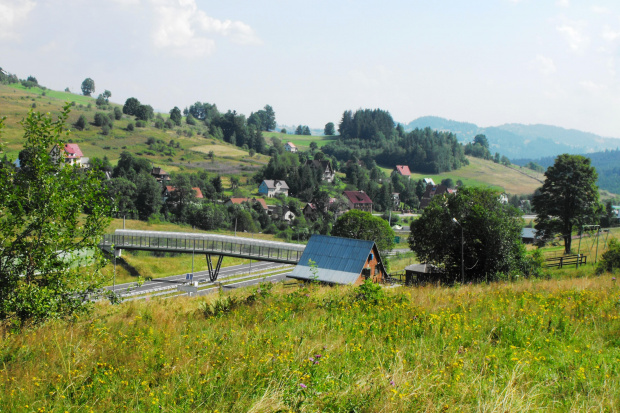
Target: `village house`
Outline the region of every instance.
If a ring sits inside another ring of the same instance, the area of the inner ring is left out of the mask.
[[[230,205],[234,204],[239,205],[246,203],[250,204],[252,206],[256,204],[259,204],[265,212],[268,212],[268,207],[264,199],[260,198],[251,198],[233,197],[228,200],[225,204],[226,205]]]
[[[399,209],[400,207],[401,200],[400,199],[400,193],[392,193],[392,198],[393,208],[395,209]]]
[[[456,191],[451,189],[444,185],[427,185],[425,192],[422,197],[420,204],[420,209],[426,208],[429,204],[432,198],[436,196],[443,196],[443,195],[456,193]]]
[[[172,186],[164,186],[162,194],[162,197],[164,204],[173,192],[177,190],[178,189]],[[195,198],[198,199],[204,199],[204,197],[199,187],[194,187],[192,188],[195,192]]]
[[[388,277],[376,245],[374,241],[370,241],[319,235],[313,235],[308,242],[298,264],[288,277],[300,280],[313,282],[313,281],[331,284],[346,284],[361,285],[366,279],[376,282],[382,282]]]
[[[321,179],[328,182],[333,182],[335,175],[335,173],[329,160],[307,160],[305,164],[311,168],[319,170],[321,173]]]
[[[85,168],[89,167],[89,158],[85,157],[84,156],[78,144],[70,143],[66,143],[62,151],[64,155],[65,164]],[[62,155],[61,150],[58,146],[54,146],[50,151],[50,156],[53,162],[56,163],[58,162]]]
[[[396,170],[395,168],[396,173],[409,179],[410,179],[411,175],[411,173],[409,167],[406,165],[396,165]]]
[[[435,186],[436,185],[433,180],[432,178],[423,178],[423,180],[424,184],[428,186],[429,185]]]
[[[258,192],[268,197],[273,197],[279,194],[283,194],[288,197],[289,188],[285,181],[281,180],[265,180],[259,185]]]
[[[151,171],[151,175],[159,182],[165,184],[166,182],[171,180],[169,174],[159,167],[153,167]]]
[[[355,209],[368,212],[372,212],[372,208],[373,202],[365,192],[361,191],[345,191],[343,193],[347,200],[349,209]]]
[[[291,142],[287,142],[284,146],[285,151],[293,153],[297,153],[298,151],[298,149],[295,144]]]

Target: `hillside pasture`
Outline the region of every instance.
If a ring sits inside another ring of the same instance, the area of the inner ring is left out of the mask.
[[[337,136],[316,136],[284,134],[277,132],[262,132],[265,139],[269,141],[273,136],[281,140],[284,145],[287,142],[292,142],[297,146],[299,150],[303,151],[308,150],[311,142],[316,142],[319,148],[327,144],[331,141],[337,139]]]
[[[482,186],[491,188],[499,191],[517,195],[527,194],[531,194],[543,184],[537,179],[544,180],[544,176],[533,171],[513,165],[510,168],[490,161],[467,156],[470,164],[457,170],[438,174],[432,174],[412,173],[410,178],[416,180],[424,178],[432,178],[437,185],[444,179],[450,178],[455,182],[460,179],[466,186]],[[389,168],[381,168],[388,175],[392,174],[393,169]]]

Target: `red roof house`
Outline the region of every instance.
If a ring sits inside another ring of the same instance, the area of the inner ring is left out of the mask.
[[[369,212],[372,212],[372,201],[366,193],[362,191],[344,191],[344,194],[348,201],[349,209],[356,209]]]
[[[402,176],[406,176],[406,177],[410,178],[411,174],[409,167],[406,165],[396,165],[396,172]]]

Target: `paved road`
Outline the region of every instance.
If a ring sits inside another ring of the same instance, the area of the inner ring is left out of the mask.
[[[114,290],[119,293],[125,291],[130,288],[132,293],[141,292],[146,292],[158,288],[173,285],[179,285],[185,283],[185,274],[181,274],[167,277],[154,279],[146,282],[140,287],[134,289],[136,283],[134,282],[105,287],[108,290]],[[250,275],[250,264],[242,264],[240,265],[231,266],[221,268],[218,277],[218,281],[234,275],[243,274]],[[253,273],[283,266],[284,265],[279,263],[263,262],[258,261],[251,264],[251,273]],[[194,281],[209,280],[208,271],[199,271],[194,273]]]

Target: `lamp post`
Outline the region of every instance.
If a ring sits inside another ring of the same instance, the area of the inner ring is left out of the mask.
[[[464,286],[464,234],[462,225],[458,222],[456,218],[452,218],[452,221],[458,225],[461,229],[461,267],[462,283]]]

